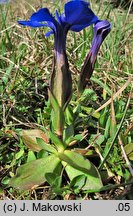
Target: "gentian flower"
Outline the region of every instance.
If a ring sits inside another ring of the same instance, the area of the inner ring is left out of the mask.
[[[92,75],[94,68],[97,57],[98,52],[102,43],[111,30],[111,24],[106,20],[102,20],[97,22],[94,27],[94,34],[91,48],[86,58],[83,66],[82,67],[80,76],[79,87],[79,91],[82,92],[85,88],[89,80]]]
[[[32,15],[28,21],[18,21],[19,24],[28,26],[33,27],[48,27],[52,30],[45,35],[48,36],[54,33],[55,47],[54,45],[55,51],[55,55],[54,60],[53,71],[51,75],[50,84],[50,90],[52,94],[53,94],[59,105],[61,108],[65,109],[66,105],[69,101],[71,97],[72,87],[71,73],[70,72],[66,54],[66,39],[67,33],[70,29],[71,30],[75,32],[78,32],[87,27],[97,22],[98,18],[89,7],[89,3],[85,1],[75,0],[76,1],[71,1],[65,4],[64,10],[64,14],[59,14],[57,10],[56,13],[56,17],[55,17],[51,14],[47,8],[43,8],[38,11]]]

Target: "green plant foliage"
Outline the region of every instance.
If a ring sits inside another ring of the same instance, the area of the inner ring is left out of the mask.
[[[46,177],[47,182],[51,185],[53,192],[58,194],[62,193],[62,187],[61,189],[62,182],[62,178],[57,172],[55,173],[46,173],[45,177]]]
[[[125,149],[125,151],[128,156],[129,160],[133,161],[133,143],[129,143],[131,144],[127,144],[124,149]]]
[[[42,146],[40,146],[36,140],[37,136],[39,138],[41,138],[45,141],[43,142],[48,142],[48,138],[47,137],[43,132],[43,131],[35,129],[31,130],[23,130],[22,133],[22,138],[24,143],[27,147],[33,151],[39,152],[42,148],[43,150]]]
[[[81,155],[75,152],[70,151],[65,149],[64,154],[59,154],[59,157],[62,161],[62,163],[71,181],[76,177],[80,175],[84,175],[86,177],[86,181],[82,189],[84,190],[97,188],[97,189],[102,187],[102,184],[100,176],[97,169],[96,168],[88,159],[86,159]]]
[[[76,176],[75,179],[74,177],[70,184],[70,188],[73,190],[74,190],[75,193],[79,193],[85,185],[86,183],[87,177],[84,175],[78,175],[80,176]]]
[[[56,135],[50,131],[50,133],[49,131],[50,137],[52,141],[56,148],[59,152],[64,150],[65,148],[65,143],[64,143],[59,139],[57,135]]]
[[[25,190],[27,190],[37,186],[41,184],[46,181],[45,174],[49,172],[53,172],[57,167],[60,162],[59,157],[58,159],[55,155],[51,155],[44,158],[32,161],[25,164],[19,167],[17,170],[16,176],[14,177],[10,180],[9,185],[18,189]]]
[[[35,138],[37,139],[38,146],[39,144],[41,151],[43,149],[48,152],[52,153],[56,153],[57,152],[55,148],[51,145],[50,144],[46,144],[43,139],[39,138]]]
[[[36,157],[33,151],[30,151],[28,152],[27,163],[32,161],[36,160]]]

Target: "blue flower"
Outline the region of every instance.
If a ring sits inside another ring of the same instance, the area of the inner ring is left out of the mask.
[[[77,32],[78,32],[87,27],[97,22],[98,18],[89,7],[89,3],[85,1],[75,0],[76,1],[71,1],[65,4],[64,11],[64,13],[60,14],[56,10],[56,15],[55,17],[51,14],[47,8],[43,8],[38,11],[32,15],[28,21],[18,21],[19,24],[32,27],[34,28],[37,27],[48,27],[52,30],[45,35],[48,36],[54,33],[55,45],[55,59],[54,63],[53,70],[50,81],[50,90],[58,102],[58,103],[60,107],[64,107],[71,97],[72,85],[71,74],[70,72],[66,54],[66,40],[67,32],[70,30]]]
[[[87,27],[97,22],[98,18],[89,7],[89,3],[85,2],[86,1],[74,0],[76,1],[71,1],[65,4],[64,10],[64,14],[59,14],[57,10],[56,13],[56,18],[51,14],[47,8],[44,8],[40,9],[30,17],[30,20],[26,21],[18,21],[19,24],[32,27],[34,28],[39,27],[47,27],[51,28],[51,31],[50,31],[45,35],[48,36],[51,34],[55,34],[55,47],[59,36],[60,37],[63,38],[64,42],[64,46],[65,45],[66,35],[69,29],[73,31],[78,32]]]
[[[86,58],[83,66],[81,70],[79,86],[79,91],[82,92],[85,88],[89,80],[92,75],[94,68],[97,57],[98,52],[102,43],[111,30],[111,24],[106,20],[101,20],[96,23],[94,27],[94,34],[91,48]]]
[[[63,14],[59,14],[57,10],[56,13],[56,20],[52,15],[47,8],[43,8],[38,11],[31,16],[29,21],[18,21],[18,23],[22,25],[26,25],[32,27],[41,27],[46,26],[51,28],[52,29],[51,33],[55,33],[59,30],[58,29],[59,26],[63,28],[66,33],[67,33],[68,30],[76,31],[76,32],[80,31],[86,27],[91,25],[92,24],[97,22],[98,20],[98,18],[97,17],[89,7],[89,3],[86,2],[82,0],[82,1],[77,0],[75,1],[71,1],[65,4],[65,11]]]

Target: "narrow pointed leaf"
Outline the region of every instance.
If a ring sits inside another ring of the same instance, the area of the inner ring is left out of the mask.
[[[33,151],[29,151],[28,154],[27,163],[32,161],[36,160],[36,157]]]
[[[67,143],[69,143],[69,141],[74,135],[74,128],[73,124],[69,125],[64,131],[63,136],[63,140]]]
[[[68,106],[65,111],[65,120],[69,126],[70,125],[73,123],[74,119],[73,108],[69,106]]]
[[[54,145],[56,146],[57,150],[61,151],[65,149],[65,145],[58,137],[58,136],[50,131],[50,133],[49,131],[50,137]]]
[[[51,145],[50,144],[46,144],[43,139],[39,138],[35,138],[37,139],[37,142],[41,149],[43,149],[48,152],[55,153],[57,152],[55,148]]]

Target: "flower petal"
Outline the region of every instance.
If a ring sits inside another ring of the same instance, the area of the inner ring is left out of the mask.
[[[111,24],[106,20],[99,20],[94,27],[94,34],[98,33],[100,30],[104,29],[108,30],[106,29],[111,29]]]
[[[88,6],[89,6],[89,3],[88,2],[76,0],[77,1],[72,1],[65,4],[65,8],[66,22],[71,25],[83,25],[81,26],[85,25],[85,27],[90,25],[96,22],[97,22],[98,18],[97,17],[93,12]],[[84,27],[80,28],[83,29],[83,28]],[[77,27],[76,28],[77,30]]]
[[[54,34],[54,31],[52,30],[50,31],[49,31],[44,35],[47,37],[48,37],[52,34]]]
[[[98,52],[102,43],[111,30],[111,24],[106,20],[102,20],[98,22],[94,27],[94,36],[91,49],[92,51],[92,58],[93,62],[95,62],[97,55]]]
[[[72,25],[70,28],[70,30],[75,31],[73,32],[78,32],[91,25],[97,22],[97,18],[95,15],[94,18],[88,23],[84,25]]]
[[[54,17],[52,16],[47,8],[42,8],[37,11],[38,12],[33,13],[31,17],[30,18],[31,21],[36,21],[40,22],[49,21],[55,24],[56,24],[56,21]]]
[[[38,27],[49,26],[47,24],[43,24],[36,21],[21,21],[21,20],[17,22],[20,24],[26,26],[35,27],[33,28]]]
[[[60,15],[56,9],[56,17],[59,23],[63,25],[64,24],[66,23],[66,18],[64,13],[61,14]]]
[[[44,26],[49,27],[54,31],[56,31],[56,26],[57,28],[58,23],[53,16],[52,16],[47,8],[41,8],[41,9],[34,13],[32,15],[30,18],[30,20],[26,21],[18,21],[19,24],[32,27],[42,27]],[[44,23],[45,22],[47,23]]]

